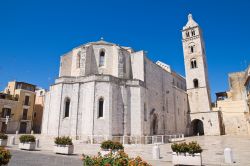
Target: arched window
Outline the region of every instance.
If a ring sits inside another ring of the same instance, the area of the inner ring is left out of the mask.
[[[76,67],[76,68],[80,68],[81,64],[81,53],[80,50],[77,54]]]
[[[102,98],[100,98],[98,104],[98,118],[99,118],[103,117],[104,103],[104,99]]]
[[[99,67],[100,67],[104,66],[105,60],[105,53],[103,49],[100,53],[99,60]]]
[[[64,117],[69,117],[70,104],[70,100],[68,97],[65,101],[65,108],[64,113]]]
[[[191,59],[191,66],[192,70],[193,68],[197,68],[197,64],[196,59]]]
[[[192,30],[191,32],[193,37],[194,35],[195,37],[195,30]]]
[[[195,79],[193,80],[194,88],[198,88],[199,86],[199,84],[198,79]]]
[[[190,46],[190,53],[193,53],[194,51],[194,46]]]
[[[188,47],[189,49],[189,53],[191,54],[195,52],[195,44],[194,43],[190,43]]]
[[[186,37],[190,37],[190,35],[188,31],[186,33]]]

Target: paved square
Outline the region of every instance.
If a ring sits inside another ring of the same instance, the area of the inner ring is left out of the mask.
[[[32,165],[41,166],[70,165],[74,166],[83,165],[79,158],[79,155],[83,153],[89,155],[96,155],[100,149],[100,145],[83,144],[81,141],[74,142],[75,148],[75,155],[71,156],[57,155],[53,153],[53,139],[46,139],[40,136],[40,142],[41,148],[37,151],[32,152],[22,151],[18,150],[16,145],[10,148],[12,152],[13,157],[9,165],[12,166],[34,166]],[[202,136],[198,137],[190,137],[186,138],[186,142],[193,141],[197,141],[201,146],[204,149],[202,154],[203,160],[203,164],[211,166],[225,165],[223,152],[224,148],[228,147],[232,149],[235,161],[233,165],[242,166],[246,166],[250,165],[250,137],[248,136]],[[161,166],[172,165],[171,160],[171,144],[160,145],[161,155],[161,160],[152,160],[152,151],[153,145],[125,145],[125,152],[129,154],[130,157],[140,156],[154,166]]]

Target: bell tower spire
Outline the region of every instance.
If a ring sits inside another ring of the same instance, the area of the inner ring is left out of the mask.
[[[183,27],[182,34],[182,39],[184,55],[186,77],[187,87],[188,99],[189,97],[190,111],[191,113],[198,112],[208,112],[211,110],[211,106],[210,91],[208,78],[207,65],[205,49],[205,45],[202,34],[202,30],[194,19],[193,20],[192,14],[188,14],[188,20],[187,24]]]

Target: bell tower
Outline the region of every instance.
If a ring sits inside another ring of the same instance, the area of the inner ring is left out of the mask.
[[[202,34],[202,31],[198,24],[194,21],[191,14],[188,15],[188,20],[187,24],[183,27],[182,34],[182,40],[184,56],[185,65],[186,79],[188,98],[189,99],[190,113],[211,112],[211,105],[210,90],[208,78],[207,66],[205,49],[205,45]]]

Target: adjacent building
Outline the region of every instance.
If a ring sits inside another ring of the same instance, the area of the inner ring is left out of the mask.
[[[35,89],[36,87],[37,86],[23,82],[12,81],[14,82],[9,82],[7,87],[5,89],[0,95],[0,112],[1,110],[0,126],[1,132],[10,133],[16,133],[17,130],[20,133],[30,133],[32,128],[32,122],[33,114],[35,99]]]
[[[35,133],[41,133],[42,120],[44,105],[45,96],[46,90],[41,88],[37,88],[35,92],[36,92],[36,96],[35,101],[33,117],[33,124],[32,129],[34,132]]]
[[[229,91],[216,93],[216,104],[214,110],[219,110],[222,112],[223,124],[223,130],[224,134],[233,135],[248,135],[250,134],[249,121],[249,87],[249,67],[247,70],[240,72],[229,73],[228,77],[229,83]]]
[[[245,77],[245,81],[244,85],[246,89],[247,103],[249,110],[250,113],[250,65],[249,65],[246,71]]]

